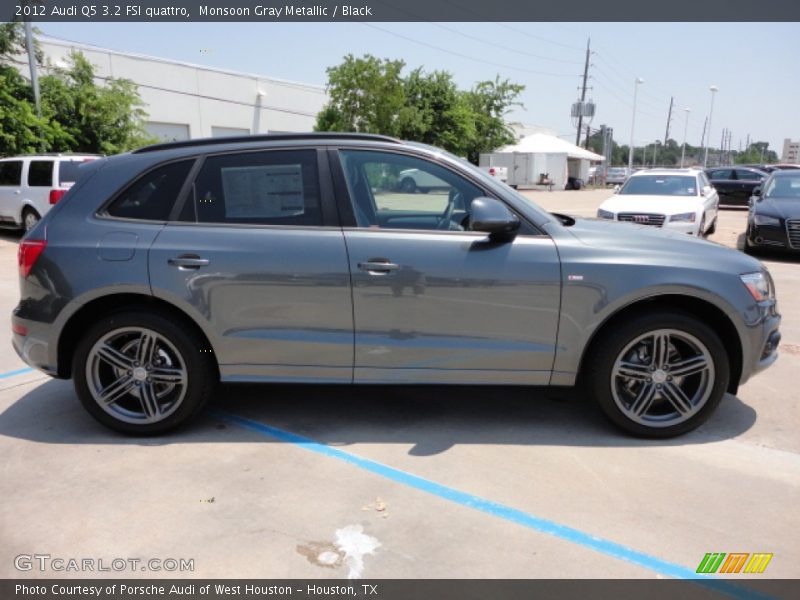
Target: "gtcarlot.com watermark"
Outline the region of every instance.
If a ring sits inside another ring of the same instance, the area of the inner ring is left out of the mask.
[[[60,572],[194,572],[194,559],[176,558],[91,558],[60,557],[47,554],[19,554],[14,559],[14,566],[19,571]]]

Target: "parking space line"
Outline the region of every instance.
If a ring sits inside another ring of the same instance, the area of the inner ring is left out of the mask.
[[[34,368],[27,367],[29,368],[24,368],[6,372],[4,373],[0,373],[0,379],[3,379],[27,373],[34,371]]]
[[[722,580],[701,575],[688,568],[636,550],[615,542],[601,538],[571,527],[477,496],[426,479],[369,459],[364,458],[278,428],[224,411],[214,410],[210,415],[256,433],[298,446],[306,450],[342,461],[393,481],[452,502],[563,540],[585,547],[605,555],[637,565],[668,577],[682,579],[696,579],[699,584],[735,598],[770,598],[753,590]]]

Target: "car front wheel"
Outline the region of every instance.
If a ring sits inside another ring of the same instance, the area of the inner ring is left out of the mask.
[[[109,314],[91,327],[77,345],[72,367],[75,389],[85,409],[96,419],[109,428],[128,434],[144,435],[161,433],[179,426],[197,414],[209,399],[216,382],[216,369],[211,356],[200,337],[165,315],[149,312],[132,311]]]
[[[630,433],[643,437],[664,438],[682,434],[699,426],[713,413],[727,390],[730,374],[727,352],[717,333],[689,314],[664,312],[637,316],[624,323],[601,340],[594,351],[589,368],[589,382],[591,390],[605,413],[615,424]]]

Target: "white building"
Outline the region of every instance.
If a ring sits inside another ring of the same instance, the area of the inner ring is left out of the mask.
[[[800,164],[800,141],[793,141],[787,137],[784,141],[781,160],[783,163]]]
[[[164,141],[256,133],[303,132],[312,130],[318,113],[328,100],[324,87],[229,71],[164,59],[122,52],[40,36],[39,41],[47,60],[53,65],[66,66],[69,54],[74,50],[80,51],[94,67],[97,78],[101,81],[110,77],[131,80],[136,84],[147,115],[146,130]],[[20,69],[27,76],[27,61]]]

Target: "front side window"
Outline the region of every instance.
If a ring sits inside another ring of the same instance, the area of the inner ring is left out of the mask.
[[[483,195],[482,190],[467,180],[447,169],[429,161],[401,154],[355,150],[343,150],[340,154],[348,190],[358,227],[460,231],[469,230],[469,212],[472,200]]]
[[[54,162],[51,160],[34,160],[30,162],[28,174],[28,185],[34,187],[53,187],[53,170]]]
[[[312,226],[322,225],[322,216],[316,150],[300,150],[296,151],[267,151],[214,156],[207,158],[193,184],[191,193],[180,219],[204,223],[219,223]]]
[[[157,221],[166,221],[170,213],[194,162],[192,159],[173,163],[154,169],[140,178],[119,195],[106,210],[107,214],[114,217]]]
[[[0,163],[0,186],[19,186],[21,183],[22,161],[4,161]]]
[[[737,179],[742,180],[758,181],[762,179],[762,177],[759,173],[752,171],[740,169],[737,169],[736,174],[737,172]]]

